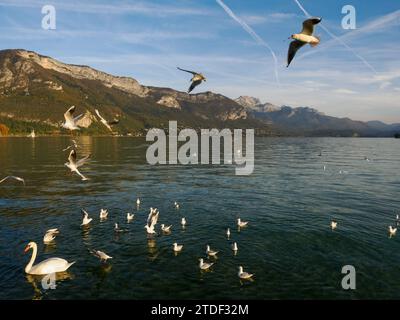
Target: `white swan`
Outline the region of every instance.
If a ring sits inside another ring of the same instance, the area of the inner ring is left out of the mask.
[[[51,242],[55,239],[57,234],[59,234],[59,230],[56,228],[52,229],[47,230],[45,235],[44,236],[43,241],[46,245],[47,244]]]
[[[240,279],[247,280],[251,279],[254,275],[255,274],[251,274],[243,271],[243,267],[241,266],[239,266],[239,270],[238,275]]]
[[[219,251],[217,251],[211,250],[210,246],[208,244],[206,247],[206,253],[210,256],[215,257],[217,255]]]
[[[90,218],[89,217],[88,211],[87,213],[86,211],[82,209],[83,217],[82,223],[81,226],[86,226],[94,219]]]
[[[242,221],[239,217],[237,220],[237,225],[240,227],[245,227],[249,224],[248,223],[247,221]]]
[[[210,263],[204,262],[205,261],[201,258],[200,260],[199,258],[199,266],[201,270],[207,270],[212,266],[213,266],[214,263]]]
[[[175,244],[174,242],[173,247],[174,252],[181,252],[183,248],[183,245],[178,245],[176,242]]]
[[[33,249],[33,253],[31,258],[29,262],[25,268],[25,273],[33,275],[43,275],[60,272],[64,272],[71,266],[75,263],[75,261],[70,263],[64,259],[58,258],[50,258],[43,261],[35,265],[33,265],[35,261],[37,254],[37,244],[34,242],[30,242],[26,247],[24,251],[25,253],[32,249]]]
[[[100,214],[100,219],[102,220],[107,219],[108,215],[108,210],[104,209],[101,209]]]
[[[134,218],[134,214],[128,213],[127,214],[127,222],[131,222]]]

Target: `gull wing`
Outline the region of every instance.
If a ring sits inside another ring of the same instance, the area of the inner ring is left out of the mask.
[[[0,179],[0,183],[1,183],[9,179],[13,179],[21,182],[25,185],[25,180],[23,178],[15,176],[8,176],[6,177],[1,180]]]
[[[64,116],[66,123],[74,124],[73,112],[74,113],[76,109],[76,107],[75,106],[71,106],[64,114]]]
[[[81,166],[86,163],[90,159],[91,155],[89,153],[89,155],[83,158],[76,162],[76,166],[77,168]]]
[[[310,18],[312,19],[308,19],[303,22],[303,28],[301,32],[301,34],[309,35],[310,36],[313,34],[314,30],[314,25],[315,25],[321,22],[322,19],[320,18]]]
[[[195,76],[196,75],[199,73],[193,71],[182,69],[178,67],[177,68],[177,69],[185,72],[190,73]]]
[[[83,209],[81,209],[81,210],[83,217],[88,217],[89,216],[88,212]]]
[[[151,221],[150,228],[154,228],[158,221],[159,213],[159,212],[155,213],[154,213],[151,218]]]
[[[306,44],[307,43],[297,40],[293,40],[295,41],[292,41],[289,47],[287,61],[287,67],[289,67],[289,66],[296,54],[298,50]]]
[[[194,89],[196,87],[202,83],[202,80],[195,80],[197,81],[193,81],[188,91],[188,93],[192,92]]]
[[[97,115],[100,119],[103,124],[112,132],[112,129],[107,121],[108,120],[106,120],[102,117],[97,109],[95,109],[95,111]]]

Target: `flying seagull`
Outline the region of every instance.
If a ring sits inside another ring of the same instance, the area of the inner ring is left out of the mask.
[[[192,82],[190,88],[188,89],[188,93],[192,92],[193,89],[199,85],[204,81],[206,81],[206,79],[203,74],[192,71],[187,70],[177,67],[177,69],[186,72],[191,73],[193,76],[191,80],[190,81]]]
[[[71,130],[71,131],[76,130],[80,130],[80,129],[77,124],[77,120],[81,118],[84,115],[82,114],[74,118],[73,115],[76,109],[76,107],[75,106],[71,106],[64,114],[65,121],[62,125],[63,128]]]
[[[115,118],[114,119],[113,121],[108,121],[103,118],[100,114],[98,110],[99,109],[95,109],[95,111],[97,115],[100,119],[100,120],[103,124],[105,126],[112,132],[113,132],[111,125],[114,125],[119,123],[119,120]]]
[[[77,161],[77,155],[75,150],[71,150],[68,159],[69,162],[65,163],[65,167],[66,165],[71,171],[72,172],[76,172],[82,179],[82,181],[85,181],[89,179],[87,178],[79,172],[78,168],[83,165],[89,160],[90,156],[90,155],[87,156]]]
[[[150,212],[148,216],[147,223],[144,228],[145,228],[148,234],[156,234],[155,230],[154,228],[158,221],[159,213],[157,209],[150,208]]]
[[[8,176],[6,177],[1,180],[0,179],[0,184],[5,181],[9,179],[12,179],[22,182],[25,187],[25,180],[23,178],[15,176]]]
[[[314,30],[314,26],[320,23],[323,20],[320,18],[313,18],[303,21],[303,27],[301,33],[297,34],[293,34],[290,38],[295,39],[290,44],[288,53],[287,64],[287,68],[295,56],[298,50],[305,45],[309,44],[313,47],[317,46],[320,42],[320,38],[313,36]]]

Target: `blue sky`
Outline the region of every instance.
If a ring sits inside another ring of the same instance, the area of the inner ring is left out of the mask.
[[[301,30],[301,24],[305,17],[304,13],[294,0],[222,0],[240,20],[235,20],[214,0],[177,0],[117,1],[72,0],[68,1],[14,0],[0,0],[0,49],[13,48],[23,48],[53,57],[67,63],[84,64],[117,75],[131,76],[146,85],[169,87],[184,91],[188,88],[189,76],[176,70],[176,66],[203,72],[209,80],[195,92],[209,90],[235,98],[241,95],[250,95],[278,105],[310,106],[330,115],[361,120],[381,120],[389,123],[400,122],[400,0],[367,1],[363,0],[297,0],[309,14],[323,17],[323,25],[316,28],[316,34],[321,37],[321,45],[315,48],[303,47],[288,70],[285,63],[290,35]],[[48,4],[55,5],[57,16],[57,30],[43,30],[41,26],[41,7]],[[341,26],[343,5],[354,5],[357,13],[357,30],[344,30]],[[254,31],[252,37],[243,27],[244,23]],[[277,57],[275,63],[268,45]]]

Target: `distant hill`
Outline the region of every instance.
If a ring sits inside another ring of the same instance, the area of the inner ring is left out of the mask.
[[[249,97],[239,97],[236,101],[247,109],[249,115],[256,119],[261,120],[280,131],[288,135],[313,136],[386,136],[393,136],[396,132],[400,132],[400,124],[395,124],[389,125],[379,121],[372,121],[368,122],[356,121],[346,118],[331,117],[312,108],[306,107],[293,108],[288,106],[279,107],[269,103],[262,104],[257,98]]]
[[[329,136],[392,136],[400,131],[400,125],[388,125],[376,121],[366,123],[345,118],[341,119],[324,115],[316,110],[306,107],[302,108],[280,107],[268,103],[263,104],[256,98],[243,96],[234,100],[219,94],[208,92],[189,94],[171,89],[144,86],[132,78],[115,76],[84,66],[66,64],[49,57],[43,56],[34,52],[21,49],[0,51],[0,123],[1,127],[0,134],[27,134],[33,129],[40,134],[62,134],[68,132],[60,127],[64,113],[72,104],[77,107],[77,114],[84,113],[83,128],[76,134],[111,134],[98,120],[93,110],[97,108],[106,119],[118,118],[120,122],[115,128],[116,133],[126,135],[143,136],[149,128],[168,128],[168,120],[177,120],[180,128],[188,127],[197,129],[204,128],[254,128],[257,134],[270,136],[285,135]]]

